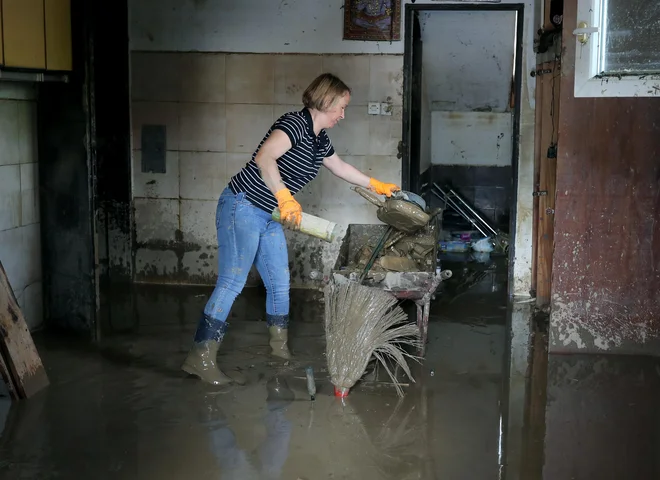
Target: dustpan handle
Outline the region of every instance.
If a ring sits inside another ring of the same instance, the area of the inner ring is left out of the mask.
[[[372,192],[361,187],[353,187],[352,189],[359,194],[368,201],[373,204],[379,207],[383,207],[384,203],[379,196]]]

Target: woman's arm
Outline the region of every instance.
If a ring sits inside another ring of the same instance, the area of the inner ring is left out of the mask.
[[[336,176],[352,184],[364,187],[369,187],[370,181],[370,177],[361,172],[356,168],[340,159],[340,158],[335,152],[333,155],[324,159],[323,164],[329,170]]]
[[[286,133],[281,130],[275,128],[261,147],[255,158],[255,162],[259,168],[261,176],[265,184],[271,191],[277,200],[282,222],[285,226],[294,230],[299,229],[302,217],[302,209],[300,205],[293,197],[288,189],[282,181],[277,162],[278,159],[292,147],[292,142]]]
[[[274,195],[286,187],[282,181],[277,164],[277,160],[285,153],[292,148],[291,141],[286,133],[281,130],[275,129],[261,147],[255,158],[255,162],[259,168],[264,182]]]
[[[400,190],[400,187],[394,184],[390,184],[381,182],[364,174],[354,167],[340,159],[338,155],[336,153],[324,159],[324,166],[336,176],[352,184],[367,188],[381,195],[391,196],[393,192]]]

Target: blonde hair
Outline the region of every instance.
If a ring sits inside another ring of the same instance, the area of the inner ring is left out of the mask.
[[[341,80],[336,76],[330,73],[324,73],[317,77],[307,88],[304,92],[302,98],[304,106],[310,109],[314,109],[319,111],[324,112],[333,107],[340,98],[347,94],[351,94],[351,89]]]

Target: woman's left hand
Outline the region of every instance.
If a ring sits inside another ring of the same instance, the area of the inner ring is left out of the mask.
[[[381,182],[371,177],[369,185],[369,189],[380,195],[384,195],[388,197],[391,197],[393,193],[401,190],[401,188],[394,184]]]

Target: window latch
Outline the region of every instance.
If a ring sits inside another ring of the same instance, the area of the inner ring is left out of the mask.
[[[586,22],[580,22],[577,27],[572,33],[577,36],[577,40],[583,45],[587,43],[591,34],[600,32],[598,27],[589,27]]]

